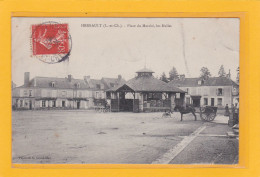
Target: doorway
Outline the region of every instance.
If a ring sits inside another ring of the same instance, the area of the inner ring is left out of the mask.
[[[211,98],[211,106],[214,106],[215,99],[213,98]]]
[[[193,99],[193,106],[196,107],[200,107],[200,99]]]
[[[200,107],[201,103],[201,96],[196,95],[192,95],[191,97],[192,99],[192,103],[194,107]]]
[[[77,109],[80,109],[80,101],[77,101]]]

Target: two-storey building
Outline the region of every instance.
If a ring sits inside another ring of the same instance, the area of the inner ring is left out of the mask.
[[[89,97],[91,97],[92,92],[87,82],[83,80],[77,79],[72,78],[72,75],[67,75],[69,76],[65,78],[47,77],[35,77],[30,80],[30,73],[26,71],[24,78],[24,85],[14,88],[12,92],[13,103],[13,107],[17,109],[28,109],[61,108],[84,109],[89,108],[90,104],[89,101]]]
[[[111,84],[108,85],[105,81],[108,79],[104,78],[100,80],[94,79],[90,79],[90,76],[84,76],[84,79],[74,79],[71,74],[64,78],[50,77],[35,77],[32,79],[30,79],[30,73],[25,71],[24,76],[24,83],[22,86],[13,88],[12,91],[12,105],[14,109],[56,109],[86,109],[91,108],[103,102],[106,97],[105,90],[111,87]],[[114,86],[124,80],[120,77],[121,78],[109,79],[114,81]]]
[[[237,104],[239,100],[239,85],[227,77],[211,77],[206,80],[204,80],[201,78],[187,78],[186,79],[184,75],[182,75],[179,80],[174,80],[168,83],[171,86],[176,86],[187,92],[185,102],[186,100],[186,104],[191,104],[197,107],[205,105],[224,107],[228,103],[229,107],[233,104]]]

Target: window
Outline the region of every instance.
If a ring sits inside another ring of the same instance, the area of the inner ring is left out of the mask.
[[[204,105],[208,105],[208,98],[204,98]]]
[[[65,97],[66,95],[66,91],[62,91],[61,94],[61,96]]]
[[[96,98],[99,98],[100,96],[99,92],[96,92]]]
[[[222,106],[222,98],[218,98],[218,105],[221,106]]]
[[[80,90],[79,95],[79,97],[82,97],[82,92]]]
[[[24,96],[27,96],[28,95],[27,90],[24,90]]]
[[[51,87],[55,87],[55,82],[51,82]]]
[[[53,101],[53,105],[52,103],[53,107],[56,107],[56,101]]]
[[[222,96],[223,94],[223,89],[222,88],[218,88],[217,90],[217,94],[218,96]]]
[[[80,83],[77,83],[77,88],[80,88]]]
[[[23,107],[23,100],[20,100],[20,107]]]
[[[42,107],[45,107],[46,105],[46,103],[44,99],[42,102]]]
[[[32,90],[29,90],[29,95],[31,98],[32,94]]]
[[[56,97],[56,92],[57,94],[56,90],[52,90],[52,97]]]
[[[180,93],[176,93],[176,98],[179,99],[180,97]]]
[[[99,89],[101,89],[101,85],[100,84],[96,84],[96,88]]]

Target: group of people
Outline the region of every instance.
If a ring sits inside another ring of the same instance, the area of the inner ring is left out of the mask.
[[[238,124],[239,122],[239,103],[234,104],[236,105],[232,104],[231,107],[231,112],[233,115],[233,119],[235,124]],[[225,114],[223,115],[227,116],[230,116],[230,110],[228,104],[226,104],[225,109]]]

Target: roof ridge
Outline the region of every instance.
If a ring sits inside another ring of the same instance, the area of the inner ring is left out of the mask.
[[[102,79],[118,79],[118,78],[106,77],[102,77]]]

